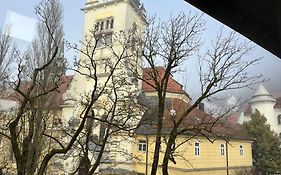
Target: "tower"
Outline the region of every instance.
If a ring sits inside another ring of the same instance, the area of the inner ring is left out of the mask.
[[[253,113],[255,109],[259,110],[267,119],[267,122],[273,127],[275,124],[276,123],[275,118],[274,106],[276,103],[276,101],[272,96],[266,89],[261,83],[256,90],[255,94],[251,97],[250,105]]]
[[[142,30],[146,23],[145,18],[145,10],[138,0],[87,0],[85,7],[82,10],[84,14],[83,42],[95,47],[95,51],[92,58],[95,62],[96,66],[96,75],[98,84],[102,84],[107,81],[112,65],[119,61],[114,52],[118,55],[124,51],[122,46],[118,40],[118,36],[123,35],[129,42],[133,42],[134,37],[129,37],[130,31],[142,31]],[[92,67],[88,68],[91,63],[91,59],[86,55],[82,53],[80,56],[78,69],[79,73],[75,73],[67,91],[64,95],[64,104],[62,114],[63,118],[67,121],[73,120],[69,116],[77,117],[81,111],[82,102],[89,93],[91,93],[93,89],[94,80],[91,76]],[[131,55],[133,56],[124,57],[117,66],[114,72],[116,78],[120,78],[120,75],[132,83],[123,87],[124,89],[141,90],[141,82],[133,78],[133,69],[137,70],[138,74],[142,75],[142,61],[138,56],[131,54],[133,48],[131,48],[124,52],[124,55]],[[123,165],[114,166],[115,169],[121,170],[132,171],[133,169],[133,164],[123,157],[109,155],[110,159],[119,162],[127,162]],[[117,145],[126,150],[130,156],[133,151],[133,143],[130,138],[122,140],[122,145]],[[102,125],[99,127],[94,128],[93,132],[100,136],[102,135]],[[99,103],[106,103],[109,95],[105,95],[104,98],[99,98]],[[94,108],[94,113],[102,118],[103,114]],[[87,45],[82,45],[81,50],[83,52],[87,52]],[[108,84],[115,84],[111,78]],[[94,35],[94,40],[90,37]],[[114,150],[113,145],[111,150]]]
[[[145,11],[143,5],[141,5],[139,0],[87,0],[85,8],[81,9],[84,13],[83,43],[87,43],[89,40],[89,36],[95,35],[95,39],[90,41],[92,45],[96,42],[96,49],[93,57],[97,64],[97,75],[100,82],[105,81],[110,69],[109,61],[112,66],[116,60],[116,58],[110,49],[112,47],[114,51],[118,54],[124,50],[117,40],[120,39],[117,35],[122,35],[121,32],[128,37],[128,31],[133,30],[142,31],[146,23],[145,18]],[[69,90],[63,97],[68,98],[72,100],[65,100],[67,104],[73,105],[75,102],[71,99],[79,99],[82,91],[86,93],[92,91],[92,81],[84,75],[75,74]],[[133,74],[131,70],[137,70],[138,74],[142,75],[142,61],[140,57],[136,56],[132,56],[127,58],[122,59],[122,63],[118,65],[118,70],[114,73],[118,73],[122,72],[135,86],[135,89],[141,90],[141,82],[133,78]],[[89,57],[88,59],[86,55],[82,54],[80,56],[80,63],[85,65],[90,63]],[[79,68],[79,71],[88,75],[90,71],[85,68]],[[134,38],[126,38],[129,42],[129,40],[133,42]],[[86,50],[85,45],[82,45],[82,50]],[[125,54],[131,51],[127,50]]]
[[[247,108],[245,112],[241,113],[238,123],[242,124],[244,121],[248,121],[251,120],[251,114],[253,114],[256,110],[260,111],[260,113],[264,115],[267,120],[267,123],[270,125],[271,129],[281,136],[281,130],[279,118],[281,115],[280,109],[279,107],[279,103],[278,98],[276,101],[275,99],[267,90],[261,83],[257,88],[249,103],[249,107]]]

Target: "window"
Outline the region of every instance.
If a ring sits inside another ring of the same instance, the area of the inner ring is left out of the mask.
[[[109,29],[110,25],[110,20],[108,20],[110,19],[106,20],[106,29]]]
[[[146,175],[143,173],[137,173],[137,175]]]
[[[103,47],[112,46],[113,39],[112,32],[107,32],[105,33],[104,33],[97,35],[96,40],[97,38],[97,42],[96,45],[97,43],[97,48]]]
[[[99,29],[99,22],[100,21],[96,22],[95,29],[95,31],[98,31]]]
[[[140,139],[139,144],[138,150],[141,151],[146,151],[147,149],[147,145],[146,141],[142,140],[141,141]]]
[[[278,124],[280,124],[281,126],[281,113],[279,116],[278,114],[277,121],[278,119]]]
[[[281,141],[281,133],[279,133],[279,138]]]
[[[102,31],[104,28],[104,21],[101,21],[100,24],[100,30]]]
[[[240,145],[240,156],[243,156],[244,154],[244,152],[243,145]]]
[[[200,144],[201,143],[197,142],[195,144],[195,156],[199,156],[200,154]]]
[[[225,155],[225,145],[223,144],[221,144],[220,151],[220,155],[223,156]]]
[[[114,19],[113,17],[109,17],[107,18],[98,20],[96,23],[95,28],[96,31],[105,31],[107,30],[112,31],[112,30],[114,26]]]
[[[110,34],[106,34],[104,38],[105,44],[105,45],[110,46],[112,46],[112,33],[108,33]]]
[[[113,17],[110,21],[110,28],[112,29],[114,26],[114,21]]]

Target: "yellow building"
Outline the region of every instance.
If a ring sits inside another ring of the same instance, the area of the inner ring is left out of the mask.
[[[252,167],[252,161],[251,140],[241,132],[240,126],[230,125],[222,125],[218,124],[212,128],[212,134],[202,131],[206,135],[203,136],[192,131],[179,135],[176,140],[175,147],[179,146],[173,154],[176,164],[170,161],[169,166],[169,174],[183,175],[187,174],[194,175],[207,175],[205,174],[216,175],[237,174],[242,171],[250,172]],[[151,111],[147,111],[143,117],[145,122],[141,127],[136,130],[134,154],[138,159],[135,163],[135,171],[141,174],[149,174],[151,170],[151,166],[153,161],[153,154],[155,143],[155,137],[156,129],[154,122],[155,113]],[[164,129],[163,127],[164,134],[161,146],[161,151],[160,162],[158,170],[159,174],[161,174],[161,163],[165,149],[165,143],[164,138],[168,138],[167,134],[172,125],[171,121],[171,110],[177,115],[180,115],[184,110],[190,106],[189,104],[180,99],[172,98],[166,99],[166,104],[164,124]],[[205,122],[202,121],[207,119],[208,114],[196,109],[190,113],[182,126],[189,125],[189,126],[196,125],[195,121],[199,121],[198,126]]]
[[[229,142],[219,139],[215,140],[213,144],[205,138],[201,137],[195,138],[197,139],[192,139],[187,143],[183,145],[176,151],[175,156],[176,164],[169,162],[169,174],[174,175],[183,175],[187,174],[194,175],[204,175],[208,174],[213,175],[227,175],[227,169],[229,174],[236,174],[241,171],[246,170],[250,172],[252,165],[251,142],[244,140],[238,140],[234,139]],[[154,135],[139,135],[135,138],[138,140],[135,145],[135,155],[140,159],[135,165],[135,171],[141,174],[150,174],[152,161],[153,161],[154,139]],[[186,138],[183,136],[179,136],[177,143],[183,142]],[[160,165],[158,171],[161,175],[161,167]],[[165,146],[162,146],[161,150],[165,150]],[[162,160],[160,155],[160,162]],[[162,145],[166,145],[163,142]],[[163,156],[163,153],[160,154]]]

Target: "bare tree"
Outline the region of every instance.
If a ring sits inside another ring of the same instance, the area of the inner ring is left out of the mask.
[[[81,133],[77,146],[73,149],[80,154],[75,158],[79,160],[75,171],[79,174],[94,174],[98,171],[103,171],[116,164],[110,158],[116,154],[123,155],[124,159],[130,161],[135,158],[119,145],[127,141],[131,137],[134,130],[138,127],[141,115],[142,107],[137,103],[138,87],[139,82],[135,79],[130,79],[130,73],[126,66],[127,66],[128,59],[138,61],[134,53],[136,50],[135,45],[131,42],[135,34],[133,30],[112,33],[110,40],[103,34],[98,31],[92,30],[82,43],[81,49],[76,45],[67,44],[67,47],[75,50],[81,53],[81,59],[76,64],[77,69],[73,69],[78,74],[86,77],[93,87],[90,92],[83,95],[83,100],[79,103],[85,110],[90,107],[91,111],[87,117],[85,128]],[[107,162],[109,166],[102,165],[99,170],[98,168],[102,162]],[[99,133],[95,133],[92,131],[98,127]],[[99,55],[101,51],[109,54]]]
[[[151,86],[157,91],[158,99],[158,110],[156,138],[153,161],[152,167],[151,174],[156,174],[159,162],[160,151],[162,132],[165,101],[169,77],[174,69],[178,67],[183,61],[194,53],[198,48],[201,44],[198,38],[198,34],[203,31],[203,24],[200,17],[191,16],[187,17],[185,15],[181,15],[176,18],[171,20],[167,23],[156,23],[155,18],[150,21],[145,32],[143,42],[141,42],[144,48],[142,54],[149,67],[151,67],[151,72],[148,73],[149,76],[145,79],[138,77]],[[165,66],[165,71],[164,75],[160,75],[157,69],[159,63]]]
[[[52,109],[51,102],[54,98],[61,83],[63,83],[60,79],[62,72],[57,72],[63,68],[55,65],[60,61],[63,51],[61,50],[63,42],[62,23],[62,14],[61,5],[55,0],[47,0],[41,2],[36,8],[36,13],[39,19],[38,30],[39,34],[33,43],[33,47],[27,52],[21,55],[19,53],[12,55],[14,59],[18,59],[17,74],[15,81],[11,82],[14,90],[13,96],[18,102],[18,108],[13,112],[7,113],[5,114],[6,122],[1,129],[5,129],[2,135],[9,139],[12,147],[12,151],[15,159],[18,174],[37,174],[42,158],[47,151],[47,145],[45,148],[46,138],[45,136],[50,132],[49,128],[52,124],[51,119],[56,115],[56,111]],[[7,36],[6,40],[6,44],[8,43],[9,39]]]
[[[15,113],[5,114],[7,122],[0,134],[10,140],[17,167],[17,173],[21,175],[30,174],[37,174],[41,175],[52,172],[49,167],[51,162],[64,156],[67,157],[76,150],[78,162],[74,173],[85,174],[95,174],[103,161],[111,161],[110,156],[114,153],[123,154],[126,160],[132,159],[131,155],[126,155],[126,150],[118,149],[124,140],[129,138],[140,124],[140,117],[142,113],[142,108],[137,102],[139,83],[135,78],[129,79],[134,75],[154,88],[158,94],[156,143],[151,174],[156,174],[159,161],[159,156],[162,136],[164,108],[169,77],[183,62],[197,51],[201,45],[199,35],[203,30],[204,23],[199,16],[186,16],[182,14],[166,23],[156,24],[155,20],[150,22],[145,33],[137,41],[135,31],[122,31],[118,33],[103,33],[95,30],[91,31],[89,36],[85,36],[81,49],[76,45],[67,44],[69,48],[78,51],[84,57],[77,62],[74,70],[77,74],[87,79],[92,88],[88,91],[78,94],[80,101],[78,101],[79,113],[68,126],[73,125],[68,128],[62,125],[55,129],[59,125],[55,122],[59,117],[59,112],[52,105],[53,99],[57,94],[61,85],[68,81],[61,78],[64,73],[62,19],[62,9],[57,0],[45,0],[35,8],[40,21],[38,29],[39,33],[30,50],[22,55],[18,54],[14,55],[19,60],[17,78],[13,83],[15,94],[19,101],[18,108]],[[244,61],[243,57],[251,50],[246,44],[240,44],[233,33],[225,39],[220,34],[213,49],[200,59],[200,78],[202,94],[182,115],[172,118],[174,124],[166,138],[167,144],[163,161],[163,173],[168,175],[168,166],[169,160],[176,161],[172,158],[176,148],[175,142],[178,135],[190,131],[189,127],[183,128],[179,127],[188,115],[202,100],[222,91],[244,87],[254,84],[257,77],[250,77],[246,72],[248,67],[258,60]],[[138,71],[141,67],[139,58],[141,54],[152,69],[148,78],[143,78]],[[199,133],[204,130],[211,133],[211,127],[216,121],[200,124],[202,127],[192,128]],[[157,67],[159,61],[166,68],[163,76],[158,72]],[[97,135],[92,131],[99,127],[99,134]]]
[[[12,46],[12,39],[9,35],[9,30],[8,28],[3,30],[1,35],[0,36],[0,83],[1,83],[0,87],[0,91],[2,92],[7,88],[6,85],[8,81],[8,79],[11,74],[10,67],[11,69],[11,64],[12,64],[14,60],[12,59],[15,57],[13,57],[16,51],[15,47]],[[1,93],[1,95],[2,97],[3,93]]]
[[[180,115],[171,117],[173,125],[170,129],[169,133],[165,134],[166,144],[166,148],[163,160],[162,169],[164,175],[168,174],[168,165],[169,161],[176,163],[174,157],[175,149],[182,144],[176,145],[176,140],[178,135],[186,133],[193,133],[193,136],[200,134],[207,137],[205,133],[212,133],[212,128],[219,120],[219,118],[212,120],[208,117],[200,123],[190,123],[183,127],[182,126],[188,114],[194,110],[199,104],[203,100],[222,91],[247,87],[253,85],[259,81],[260,76],[251,76],[248,72],[249,67],[257,63],[260,59],[253,59],[247,60],[246,58],[253,48],[247,43],[240,41],[234,32],[225,37],[221,32],[213,43],[213,47],[203,56],[199,58],[199,75],[201,86],[201,96],[188,108]],[[180,69],[185,60],[198,51],[202,43],[200,40],[200,34],[204,29],[204,22],[200,16],[179,14],[181,15],[171,19],[167,22],[157,24],[154,19],[149,23],[145,33],[144,39],[142,43],[144,47],[143,56],[151,70],[146,78],[138,77],[144,81],[156,90],[158,97],[158,110],[156,138],[152,168],[151,174],[156,174],[159,162],[161,139],[163,135],[163,119],[167,87],[170,75]],[[166,71],[162,74],[159,73],[157,67],[161,63]]]
[[[91,36],[85,36],[81,49],[76,45],[67,44],[69,48],[76,50],[85,58],[77,62],[74,71],[78,74],[88,79],[92,86],[91,90],[83,94],[78,94],[82,101],[79,101],[79,113],[76,117],[76,121],[71,129],[67,128],[59,121],[61,113],[54,104],[61,86],[65,83],[69,83],[70,79],[61,77],[64,73],[63,48],[62,13],[62,7],[57,0],[44,0],[35,8],[40,22],[38,26],[38,37],[33,41],[32,46],[27,53],[14,55],[18,61],[18,71],[16,79],[13,83],[15,93],[13,95],[18,101],[18,107],[15,113],[6,113],[4,118],[8,118],[7,122],[2,126],[7,126],[1,134],[10,140],[17,168],[17,173],[22,175],[27,174],[38,174],[53,173],[52,169],[58,168],[51,165],[68,156],[73,149],[79,153],[77,171],[81,174],[94,174],[99,166],[101,161],[105,161],[105,157],[104,152],[110,158],[111,154],[115,152],[122,154],[129,159],[132,159],[130,154],[125,155],[127,150],[119,150],[114,147],[130,136],[139,123],[139,109],[142,107],[137,104],[138,87],[139,83],[128,78],[129,71],[126,68],[128,59],[133,60],[133,53],[136,47],[132,44],[133,31],[123,31],[115,34],[111,33],[111,39],[103,34],[96,31],[91,31]],[[98,137],[94,135],[93,130],[100,127],[102,128]],[[108,52],[104,57],[97,56],[101,50]],[[93,144],[97,149],[91,153]],[[99,110],[104,111],[102,115],[97,114]]]

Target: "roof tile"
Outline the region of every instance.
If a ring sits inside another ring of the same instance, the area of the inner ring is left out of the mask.
[[[148,83],[144,82],[146,81],[142,81],[142,90],[145,92],[154,92],[156,91],[155,88],[154,88],[148,84],[149,83],[155,86],[155,83],[152,78],[153,69],[151,68],[143,68],[143,79],[145,79]],[[173,79],[171,75],[169,77],[167,88],[167,92],[175,93],[186,94],[188,94],[182,89],[183,87],[183,86],[175,80]],[[157,70],[158,77],[157,77],[159,80],[163,78],[165,72],[165,68],[161,66],[160,67],[156,67],[156,72]]]

